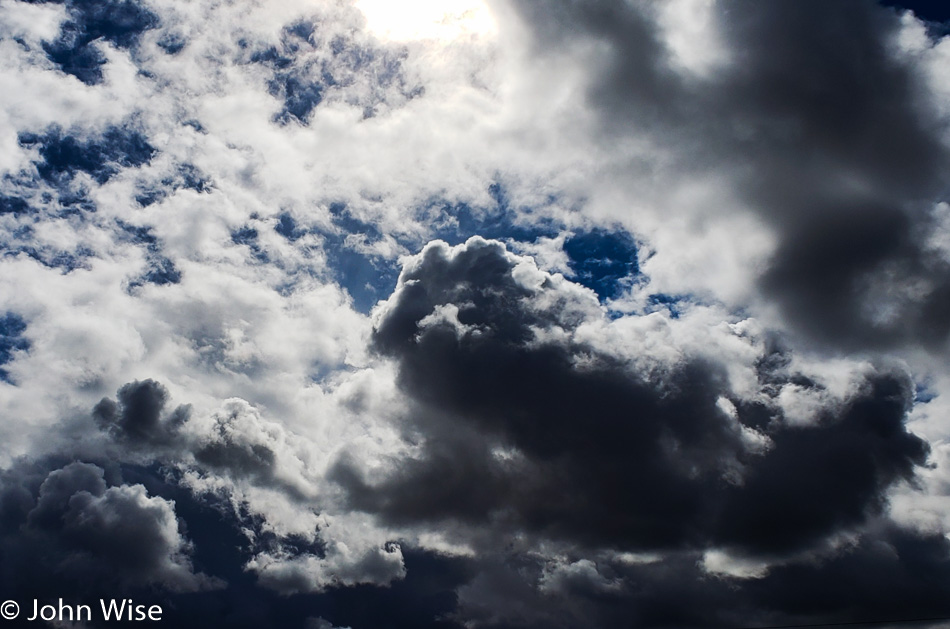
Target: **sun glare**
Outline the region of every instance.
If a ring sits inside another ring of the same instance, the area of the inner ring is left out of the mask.
[[[354,5],[366,16],[368,28],[379,37],[395,41],[428,40],[449,41],[467,37],[493,35],[498,28],[488,6],[479,0],[409,0],[397,2],[393,0],[357,0]]]

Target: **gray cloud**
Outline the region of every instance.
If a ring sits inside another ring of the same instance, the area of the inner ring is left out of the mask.
[[[912,344],[937,350],[944,348],[950,328],[950,260],[927,244],[930,233],[941,228],[932,212],[934,204],[947,198],[950,155],[942,138],[948,128],[916,57],[899,51],[898,36],[901,25],[896,11],[868,2],[716,2],[708,29],[716,34],[728,58],[699,78],[682,69],[662,33],[655,4],[605,0],[594,2],[548,3],[512,2],[541,52],[594,44],[598,52],[588,64],[587,99],[597,113],[604,143],[618,136],[645,137],[656,144],[675,182],[712,177],[729,182],[729,189],[777,235],[777,247],[758,281],[762,294],[782,307],[788,323],[829,348],[878,349]],[[725,208],[707,208],[709,218],[719,217]]]
[[[949,575],[950,546],[944,536],[914,534],[885,526],[820,562],[808,561],[775,567],[762,578],[740,580],[712,577],[701,570],[702,558],[694,553],[676,553],[639,562],[624,562],[601,557],[597,561],[565,559],[546,563],[534,557],[512,555],[484,560],[476,577],[459,589],[459,617],[477,627],[618,627],[762,627],[776,625],[819,625],[823,623],[859,623],[899,627],[909,620],[946,617],[949,610],[943,592]],[[912,625],[942,626],[937,622]]]
[[[179,406],[166,416],[164,412],[168,397],[168,391],[163,385],[150,379],[143,381],[135,381],[122,386],[117,392],[117,401],[104,397],[95,407],[92,414],[98,425],[118,440],[135,445],[148,445],[157,446],[168,445],[174,440],[179,429],[189,416],[189,406]]]
[[[862,384],[841,404],[819,408],[811,426],[792,426],[775,403],[765,407],[766,418],[729,389],[723,363],[686,359],[655,377],[583,343],[555,334],[584,324],[584,300],[600,318],[593,296],[550,276],[526,284],[523,260],[506,252],[500,243],[474,239],[454,249],[435,242],[406,264],[396,292],[379,313],[373,340],[378,350],[398,361],[398,383],[416,402],[405,422],[407,438],[421,445],[421,455],[397,459],[389,476],[376,483],[365,480],[355,461],[343,457],[334,472],[356,508],[378,513],[393,523],[456,521],[521,530],[598,549],[651,550],[722,545],[753,556],[778,557],[815,547],[838,534],[852,532],[884,508],[886,490],[898,480],[909,480],[928,455],[928,445],[904,427],[914,387],[902,372],[883,368],[864,374]],[[771,386],[793,379],[775,359],[760,361],[760,379]],[[757,430],[771,442],[764,453],[743,440],[743,431]],[[722,397],[740,400],[735,420],[720,407]]]
[[[4,556],[3,577],[6,591],[33,596],[44,592],[61,596],[82,593],[105,593],[110,588],[122,591],[145,586],[159,586],[166,590],[184,592],[219,586],[219,582],[193,570],[190,558],[192,548],[180,529],[173,502],[149,494],[143,485],[120,483],[117,468],[107,474],[104,468],[91,463],[74,462],[58,467],[53,463],[23,461],[3,472],[0,502],[3,511],[2,550]]]

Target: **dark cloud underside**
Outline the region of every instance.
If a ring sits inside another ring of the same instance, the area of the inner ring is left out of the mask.
[[[902,426],[914,392],[904,375],[882,372],[869,375],[863,387],[844,407],[824,410],[817,426],[796,429],[776,423],[764,428],[775,445],[765,454],[751,454],[742,443],[739,428],[717,405],[718,398],[729,395],[722,365],[697,362],[683,365],[655,381],[581,343],[532,343],[536,331],[572,323],[568,306],[540,312],[531,300],[558,304],[557,288],[547,283],[535,292],[519,284],[514,275],[516,264],[500,244],[474,239],[454,252],[443,245],[430,245],[412,268],[404,271],[397,291],[379,322],[373,339],[378,349],[398,360],[400,385],[419,403],[406,429],[424,438],[423,456],[399,463],[394,476],[378,486],[369,486],[344,460],[336,472],[357,507],[379,513],[397,522],[458,519],[479,524],[495,522],[583,544],[641,550],[723,544],[751,554],[782,554],[804,548],[838,532],[855,528],[882,509],[884,491],[897,480],[912,478],[914,467],[926,461],[928,446]],[[457,307],[457,322],[427,323],[427,317],[450,304]],[[514,458],[498,457],[498,448],[513,449]]]

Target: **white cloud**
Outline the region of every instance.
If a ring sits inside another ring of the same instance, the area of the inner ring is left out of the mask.
[[[709,573],[741,579],[761,579],[769,573],[769,563],[758,560],[753,560],[732,556],[726,552],[719,550],[709,550],[704,553],[702,561],[702,568]]]

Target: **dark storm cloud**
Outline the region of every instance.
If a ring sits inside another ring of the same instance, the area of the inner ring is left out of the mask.
[[[176,438],[179,428],[189,418],[189,406],[178,406],[172,413],[165,414],[165,407],[168,400],[168,391],[163,385],[150,379],[143,381],[135,381],[122,386],[117,393],[117,402],[105,397],[93,408],[93,416],[99,426],[118,440],[136,445],[150,445],[157,446],[168,445]]]
[[[939,138],[947,127],[932,107],[934,101],[914,60],[897,54],[895,38],[900,25],[896,11],[858,0],[831,3],[788,1],[774,2],[721,1],[715,4],[714,23],[730,61],[699,79],[679,70],[655,20],[656,5],[609,0],[561,3],[513,1],[541,50],[558,49],[573,42],[597,41],[601,53],[589,67],[591,82],[588,95],[606,133],[649,133],[660,146],[671,148],[680,176],[710,175],[732,179],[732,187],[778,234],[778,247],[760,282],[764,293],[778,302],[794,325],[827,345],[848,348],[886,347],[909,342],[931,347],[944,345],[950,326],[950,264],[927,247],[925,240],[934,228],[930,207],[947,196],[950,172],[947,150]]]
[[[227,472],[238,477],[252,477],[264,481],[272,481],[277,456],[266,444],[242,442],[229,427],[227,421],[219,421],[216,430],[215,439],[197,449],[194,455],[199,463],[214,470]]]
[[[301,491],[274,477],[277,455],[266,443],[272,436],[262,430],[246,404],[232,404],[216,416],[209,434],[196,435],[190,428],[190,406],[172,404],[169,392],[161,383],[148,379],[120,386],[114,399],[105,397],[93,408],[90,419],[67,421],[63,427],[77,437],[95,423],[107,437],[107,443],[96,446],[95,434],[65,440],[49,457],[23,458],[0,472],[0,584],[8,596],[19,599],[124,595],[164,603],[167,615],[179,626],[215,626],[215,614],[231,614],[227,626],[280,626],[280,618],[296,619],[297,627],[314,611],[312,607],[284,615],[274,594],[252,576],[246,576],[244,565],[256,552],[272,547],[286,556],[323,552],[318,543],[274,536],[263,517],[235,511],[230,504],[217,504],[224,497],[203,496],[179,482],[184,471],[222,478],[232,477],[283,490],[301,498]],[[177,594],[197,595],[213,610],[195,610],[196,602]],[[222,578],[238,581],[236,592],[220,592],[227,584]],[[260,601],[249,605],[234,600],[243,596]],[[255,530],[253,545],[241,531]],[[205,548],[197,549],[192,540],[200,541]],[[242,607],[251,616],[242,620]]]
[[[770,452],[751,464],[741,487],[730,487],[725,493],[718,536],[719,543],[753,552],[779,553],[817,542],[831,531],[849,531],[863,523],[869,515],[880,513],[885,505],[884,491],[897,480],[913,478],[914,467],[925,463],[929,452],[927,443],[907,431],[903,424],[913,400],[913,385],[909,378],[890,373],[879,373],[868,377],[861,390],[841,409],[823,411],[817,427],[809,429],[788,429],[771,434],[775,445]]]
[[[468,562],[406,547],[404,557],[413,574],[388,586],[332,587],[323,592],[292,595],[247,570],[246,562],[259,552],[269,550],[287,557],[326,554],[322,541],[296,536],[275,536],[265,517],[235,510],[225,496],[203,495],[180,483],[182,462],[192,450],[202,475],[223,474],[273,486],[274,452],[262,445],[237,404],[216,417],[212,433],[195,444],[183,437],[188,407],[172,407],[168,390],[153,379],[128,383],[119,389],[114,399],[104,398],[91,413],[118,446],[103,452],[74,453],[70,439],[57,454],[40,459],[21,458],[0,472],[0,585],[5,597],[20,601],[22,609],[32,599],[88,603],[96,597],[125,596],[164,607],[163,619],[177,627],[304,628],[317,615],[333,621],[333,626],[367,629],[378,627],[458,629],[462,625],[443,617],[456,611],[454,588],[470,579],[472,568]],[[151,456],[146,465],[136,464],[144,451]],[[301,590],[311,591],[309,584],[300,583]]]
[[[22,460],[0,474],[0,546],[4,591],[11,595],[64,595],[157,585],[172,591],[193,591],[213,584],[206,576],[193,573],[189,558],[190,548],[181,534],[173,503],[149,495],[143,485],[123,485],[117,467],[109,465],[109,471],[95,464],[82,462],[64,464],[49,460],[33,462]]]
[[[300,490],[275,477],[277,461],[274,438],[253,419],[246,421],[247,407],[243,405],[230,405],[225,412],[217,414],[210,431],[198,437],[183,430],[192,415],[189,404],[169,409],[169,393],[163,385],[151,379],[126,384],[119,388],[115,400],[105,397],[91,411],[94,422],[123,449],[121,455],[128,455],[134,460],[143,456],[148,460],[175,465],[195,465],[204,473],[212,473],[238,479],[249,479],[257,483],[281,489],[300,499]]]
[[[333,474],[348,490],[353,505],[399,523],[455,520],[518,529],[591,547],[649,550],[724,545],[750,555],[779,557],[811,548],[833,535],[857,529],[884,507],[884,492],[897,480],[912,478],[915,466],[925,463],[929,447],[903,426],[914,395],[907,375],[882,368],[867,375],[863,385],[841,406],[822,409],[814,426],[792,427],[782,420],[777,404],[766,408],[767,420],[753,407],[738,405],[739,420],[766,433],[773,444],[766,453],[753,453],[743,443],[740,426],[717,405],[720,397],[731,397],[721,363],[689,360],[654,378],[584,344],[571,341],[535,341],[538,330],[571,329],[584,321],[579,304],[597,305],[594,297],[548,279],[538,288],[527,287],[516,278],[519,261],[496,242],[474,239],[453,251],[443,243],[432,243],[404,269],[399,288],[381,313],[372,339],[379,352],[397,359],[400,385],[417,403],[405,428],[408,439],[422,443],[423,456],[399,461],[391,477],[375,485],[365,480],[350,460],[342,459]],[[774,358],[761,364],[762,378],[774,384],[799,378]],[[457,306],[457,319],[433,317]]]
[[[872,533],[821,562],[801,562],[775,567],[761,579],[739,580],[712,577],[701,569],[702,558],[694,553],[672,554],[661,559],[640,563],[601,560],[594,562],[583,560],[554,565],[523,556],[485,559],[474,577],[459,589],[459,616],[484,627],[676,627],[680,628],[721,627],[736,629],[777,626],[822,626],[829,623],[901,627],[904,621],[946,618],[950,611],[945,592],[950,576],[950,543],[942,535],[921,535],[887,527]],[[906,626],[940,626],[935,623],[912,622]],[[537,581],[542,588],[531,587]]]
[[[526,275],[502,244],[476,238],[455,249],[437,241],[406,263],[396,292],[378,313],[372,344],[379,352],[397,360],[399,385],[414,401],[402,427],[408,441],[420,445],[418,455],[393,461],[388,478],[367,480],[354,459],[343,456],[332,472],[355,508],[372,512],[393,524],[437,526],[471,525],[493,539],[471,563],[472,577],[458,589],[458,607],[450,617],[488,627],[730,627],[823,622],[884,621],[944,616],[950,612],[942,594],[950,580],[950,547],[944,537],[900,530],[886,519],[886,492],[899,481],[913,481],[916,467],[926,464],[929,446],[904,426],[915,396],[913,383],[904,371],[882,365],[869,370],[841,404],[827,402],[806,426],[788,422],[775,398],[789,385],[818,392],[823,386],[794,367],[793,351],[780,335],[770,334],[755,367],[762,395],[746,400],[729,390],[723,364],[688,359],[657,379],[560,333],[601,316],[594,296],[549,276]],[[765,561],[763,572],[750,580],[711,575],[704,567],[704,555],[712,549],[725,550],[737,561]],[[526,537],[563,544],[567,554],[551,559],[503,548],[500,540]],[[748,448],[735,421],[768,436],[771,445],[764,451]],[[655,558],[631,561],[600,549],[660,552]],[[716,405],[722,396],[734,401],[737,421]]]

